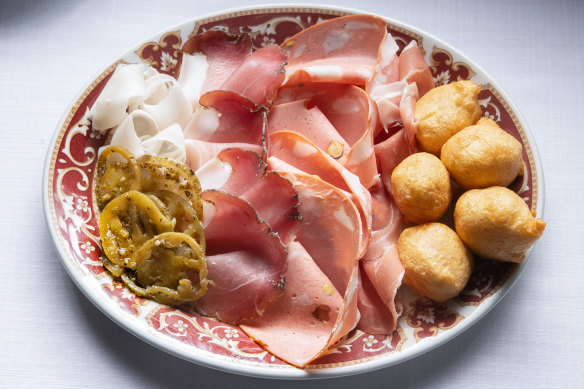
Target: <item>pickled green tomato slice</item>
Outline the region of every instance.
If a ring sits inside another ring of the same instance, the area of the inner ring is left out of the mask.
[[[132,258],[135,252],[147,241],[160,233],[173,231],[173,224],[160,210],[150,198],[141,192],[131,190],[113,199],[106,205],[101,214],[99,227],[103,250],[110,262],[118,266],[127,266],[128,261]]]
[[[136,252],[129,263],[129,269],[122,275],[122,279],[138,296],[151,298],[160,303],[170,305],[175,305],[199,299],[206,293],[208,284],[207,277],[207,265],[205,257],[199,245],[194,239],[182,233],[168,232],[156,236],[143,244],[141,248]]]
[[[149,155],[143,155],[138,159],[138,163],[142,171],[142,192],[150,192],[158,190],[167,190],[179,194],[191,203],[199,219],[202,219],[202,199],[200,198],[201,188],[199,181],[195,174],[185,165],[176,162],[164,157]]]
[[[160,190],[147,193],[151,200],[155,203],[166,217],[174,223],[174,231],[183,233],[195,239],[204,253],[205,251],[205,241],[202,223],[198,217],[195,211],[188,201],[176,193],[165,190]]]
[[[112,200],[121,194],[131,190],[141,191],[141,172],[140,168],[132,154],[126,148],[119,146],[110,146],[103,150],[98,159],[97,170],[96,200],[100,209],[104,208],[108,202]]]

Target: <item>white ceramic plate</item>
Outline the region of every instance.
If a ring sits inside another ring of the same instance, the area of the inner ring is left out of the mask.
[[[97,150],[106,141],[92,130],[86,113],[107,81],[109,75],[120,61],[132,63],[144,62],[172,74],[180,67],[181,46],[189,36],[212,28],[251,34],[254,47],[258,48],[267,43],[279,43],[304,28],[326,19],[361,12],[339,8],[304,6],[279,6],[273,7],[233,10],[188,21],[157,34],[131,49],[122,57],[115,60],[85,86],[67,109],[57,127],[47,155],[43,184],[46,219],[57,250],[67,271],[78,286],[94,304],[113,320],[133,334],[163,350],[195,363],[240,374],[276,378],[306,378],[339,376],[360,373],[396,364],[430,350],[448,341],[482,318],[508,291],[527,263],[517,265],[478,260],[471,280],[460,296],[444,304],[439,304],[410,293],[404,293],[404,312],[394,333],[387,336],[371,335],[355,330],[348,334],[336,348],[304,370],[292,367],[275,358],[253,342],[238,328],[136,297],[106,272],[99,261],[100,247],[93,198],[93,182]],[[416,39],[425,54],[437,85],[468,78],[484,86],[479,98],[485,115],[489,116],[524,145],[525,175],[511,186],[541,218],[543,211],[543,178],[541,165],[535,145],[525,123],[513,104],[489,76],[473,62],[448,45],[429,34],[387,18],[389,29],[402,49],[411,39]]]

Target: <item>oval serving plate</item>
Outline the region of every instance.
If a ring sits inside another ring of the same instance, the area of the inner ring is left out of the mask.
[[[352,10],[324,7],[278,6],[230,11],[188,21],[158,34],[133,48],[106,68],[80,92],[62,118],[48,150],[43,181],[45,216],[57,250],[64,266],[77,285],[96,306],[125,329],[160,349],[201,365],[241,374],[274,378],[307,378],[339,376],[360,373],[396,364],[426,352],[456,336],[484,316],[508,291],[527,263],[517,264],[495,262],[478,259],[471,279],[460,296],[442,304],[415,295],[406,289],[402,296],[404,312],[399,320],[397,330],[391,335],[370,335],[354,329],[326,354],[303,371],[288,365],[265,351],[236,327],[137,297],[109,275],[100,262],[100,246],[93,192],[97,151],[105,142],[105,137],[92,130],[88,111],[118,64],[144,62],[167,74],[175,75],[181,64],[181,46],[191,35],[211,29],[250,33],[255,49],[271,43],[279,43],[303,29],[324,20],[361,12]],[[388,30],[401,48],[416,39],[431,69],[437,86],[463,79],[470,79],[484,87],[478,98],[484,115],[490,117],[523,144],[524,175],[516,180],[511,186],[541,218],[543,211],[543,175],[535,144],[518,111],[492,79],[474,63],[445,43],[422,31],[387,18]]]

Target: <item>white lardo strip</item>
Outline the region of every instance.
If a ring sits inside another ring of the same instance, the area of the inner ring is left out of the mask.
[[[133,110],[144,101],[145,95],[145,89],[144,74],[146,66],[142,64],[122,64],[117,67],[112,76],[97,99],[91,110],[92,114],[92,125],[95,130],[102,132],[110,128],[118,126],[125,118],[128,112]]]
[[[224,162],[215,156],[194,172],[200,181],[202,191],[221,188],[228,180],[232,172],[232,167],[228,162]]]
[[[184,129],[192,114],[192,107],[189,100],[175,79],[169,76],[162,74],[158,74],[146,80],[146,89],[147,97],[143,105],[143,109],[151,115],[157,122],[161,128],[165,128],[177,122]]]
[[[208,107],[198,107],[197,109],[191,117],[185,128],[184,135],[185,133],[185,139],[196,139],[204,141],[209,140],[219,127],[219,122],[220,114],[214,108]]]
[[[178,82],[192,106],[193,110],[199,106],[199,97],[200,99],[203,84],[206,78],[207,72],[209,65],[205,55],[201,53],[189,54],[183,52],[182,62]]]
[[[169,158],[184,163],[186,162],[186,155],[185,142],[182,129],[178,124],[174,123],[151,138],[142,142],[142,146],[147,153]]]

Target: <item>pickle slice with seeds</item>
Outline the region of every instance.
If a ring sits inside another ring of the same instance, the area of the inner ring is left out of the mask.
[[[149,197],[142,193],[132,190],[117,197],[108,203],[102,212],[99,225],[100,235],[104,252],[109,259],[114,265],[125,266],[134,253],[147,241],[160,233],[173,231],[172,222],[166,217]]]
[[[100,209],[102,209],[112,200],[123,193],[132,190],[141,191],[141,170],[132,154],[126,148],[119,146],[110,146],[103,150],[99,157],[97,167],[96,200]]]
[[[160,303],[170,305],[175,305],[199,299],[206,293],[208,284],[207,277],[207,265],[205,257],[198,243],[192,238],[182,233],[168,232],[156,236],[143,244],[141,248],[136,252],[129,263],[129,269],[121,277],[128,287],[139,296],[151,298]]]

